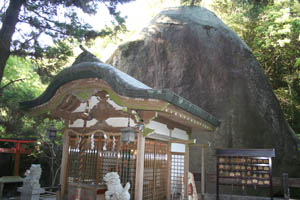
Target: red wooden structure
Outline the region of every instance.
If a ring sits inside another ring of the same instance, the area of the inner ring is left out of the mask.
[[[21,144],[28,143],[32,143],[36,140],[26,139],[16,139],[0,138],[0,142],[7,142],[16,143],[16,147],[10,148],[0,148],[0,153],[11,153],[15,154],[15,159],[14,172],[14,176],[19,176],[19,172],[20,156],[22,154],[30,154],[32,151],[28,149],[23,149],[21,146]]]

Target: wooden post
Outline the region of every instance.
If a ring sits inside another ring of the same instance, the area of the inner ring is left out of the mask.
[[[20,156],[20,149],[21,145],[18,141],[18,143],[16,143],[16,150],[15,159],[14,172],[14,176],[19,176],[19,172]]]
[[[117,144],[117,160],[116,169],[116,173],[117,171],[119,175],[120,175],[119,171],[120,173],[119,160],[118,154],[119,155],[121,151],[121,136],[117,137],[119,138]]]
[[[63,148],[62,157],[61,168],[60,177],[61,193],[58,198],[59,199],[63,199],[65,195],[67,184],[68,166],[69,148],[69,134],[67,129],[65,132],[64,130]]]
[[[167,160],[168,158],[167,165],[167,187],[166,185],[167,189],[166,191],[167,195],[166,193],[167,197],[167,200],[170,200],[171,196],[171,142],[169,142],[168,145],[168,156]]]
[[[205,191],[205,148],[204,144],[201,148],[202,152],[201,150],[202,155],[201,162],[201,195],[204,195]]]
[[[154,156],[153,171],[153,190],[152,199],[155,200],[156,198],[156,184],[157,178],[156,180],[157,172],[157,163],[156,159],[157,149],[156,145],[157,145],[154,141]]]
[[[288,173],[283,173],[283,178],[282,182],[284,193],[284,199],[290,199],[289,183],[288,178]]]
[[[99,136],[99,139],[97,145],[97,154],[96,169],[96,184],[99,184],[100,183],[100,179],[102,174],[102,159],[104,158],[99,156],[99,152],[101,152],[102,151],[101,146],[101,141],[103,136],[101,136],[103,135]],[[119,143],[118,147],[118,149],[120,145]],[[120,143],[120,140],[117,142]]]
[[[273,158],[269,157],[269,169],[270,167],[269,173],[270,179],[269,177],[270,181],[270,194],[271,200],[273,200],[273,185],[272,181],[273,183],[272,178],[272,159]],[[273,151],[275,151],[274,148]]]
[[[219,160],[217,157],[216,166],[216,200],[219,200]]]
[[[142,200],[143,198],[143,187],[144,169],[144,160],[145,142],[145,137],[141,134],[143,133],[138,133],[137,146],[137,150],[136,167],[136,171],[135,190],[135,200]]]
[[[187,144],[185,144],[185,150],[184,165],[184,197],[187,198],[188,198],[188,180],[189,164],[189,145]]]
[[[1,182],[0,183],[0,199],[2,199],[4,186],[5,183]]]
[[[205,163],[205,148],[210,146],[207,144],[189,144],[195,146],[200,146],[201,148],[201,194],[203,199],[203,196],[205,192],[206,177],[204,176],[206,176]]]

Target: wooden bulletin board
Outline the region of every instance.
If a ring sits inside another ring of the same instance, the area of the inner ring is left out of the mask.
[[[216,149],[217,163],[216,170],[217,168],[217,178],[216,185],[217,195],[216,199],[219,199],[219,191],[220,185],[229,185],[243,187],[264,187],[269,189],[271,200],[273,195],[272,186],[272,157],[275,157],[275,149]]]

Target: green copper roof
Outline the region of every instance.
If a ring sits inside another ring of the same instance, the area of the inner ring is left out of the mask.
[[[34,100],[20,103],[21,109],[27,110],[43,104],[50,100],[55,94],[58,89],[65,84],[72,81],[80,79],[93,78],[97,78],[101,79],[105,81],[111,86],[114,91],[120,95],[134,98],[155,99],[162,100],[169,103],[174,105],[210,123],[215,126],[220,126],[220,122],[213,116],[199,107],[169,90],[159,90],[153,89],[123,72],[109,65],[101,63],[101,61],[93,59],[93,62],[89,62],[85,61],[81,62],[76,61],[71,67],[65,69],[58,74],[50,84],[43,94]]]

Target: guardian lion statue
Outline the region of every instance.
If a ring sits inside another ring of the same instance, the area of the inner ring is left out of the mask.
[[[126,184],[124,188],[122,186],[120,182],[120,178],[117,172],[110,172],[105,175],[103,179],[105,181],[108,190],[105,193],[105,199],[108,200],[130,200],[130,195],[128,191],[129,191],[130,187],[130,183],[128,181]]]

